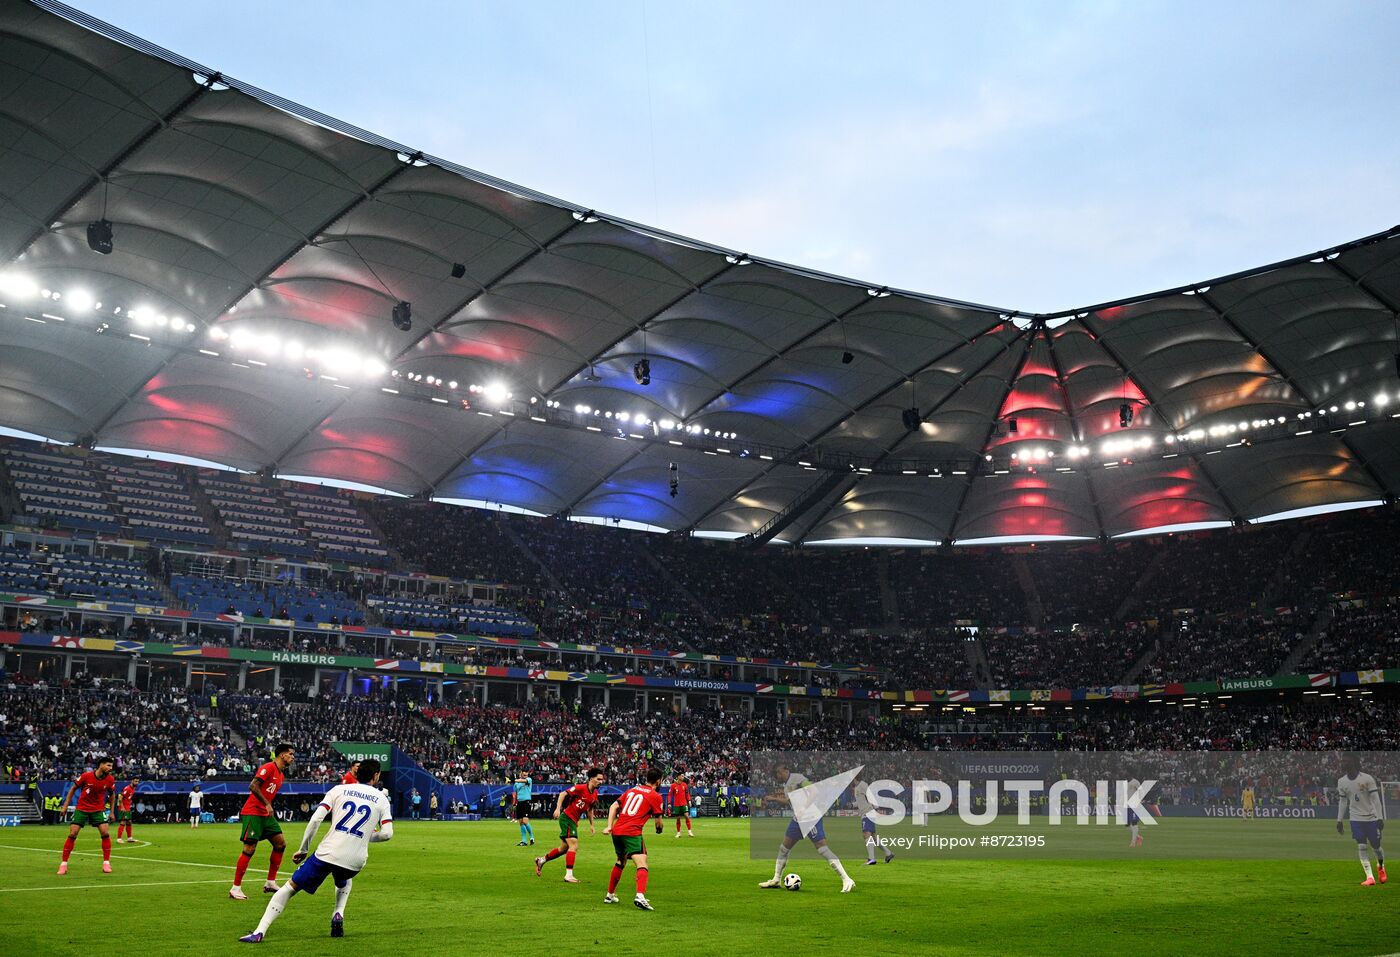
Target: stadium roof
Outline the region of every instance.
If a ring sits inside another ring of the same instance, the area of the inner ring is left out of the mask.
[[[607,216],[422,154],[247,86],[53,2],[0,1],[0,426],[68,442],[134,449],[381,489],[729,535],[754,532],[780,516],[786,541],[943,540],[1119,535],[1150,528],[1244,521],[1310,507],[1390,499],[1400,485],[1396,308],[1400,301],[1400,228],[1282,264],[1062,315],[1039,315],[899,291],[772,262]],[[89,249],[88,223],[112,222],[111,255]],[[396,302],[411,302],[411,329],[397,329],[390,316]],[[647,359],[651,384],[638,385],[633,366]],[[673,461],[680,494],[667,494]]]

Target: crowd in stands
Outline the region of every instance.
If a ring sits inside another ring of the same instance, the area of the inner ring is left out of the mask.
[[[180,687],[158,692],[136,692],[121,684],[77,680],[54,688],[43,684],[20,684],[9,678],[0,697],[0,752],[4,763],[47,778],[69,778],[94,765],[99,756],[112,755],[118,775],[137,775],[149,779],[188,779],[214,776],[236,759],[236,749],[211,730],[207,718],[200,714],[189,692]],[[238,761],[236,766],[242,772],[246,762]]]
[[[1355,598],[1382,602],[1400,597],[1400,513],[1379,509],[1195,535],[1035,549],[759,549],[438,504],[380,498],[368,504],[341,492],[16,442],[3,442],[6,476],[20,493],[60,492],[84,508],[101,506],[127,535],[135,533],[124,517],[168,509],[150,521],[190,522],[195,534],[212,506],[252,548],[268,534],[300,555],[388,560],[375,524],[391,536],[396,554],[428,571],[504,583],[496,609],[384,591],[385,579],[369,576],[355,584],[237,581],[229,568],[208,577],[153,562],[154,576],[138,561],[0,549],[0,588],[88,599],[159,604],[166,579],[180,603],[199,611],[333,624],[385,623],[388,627],[538,637],[551,641],[864,665],[898,685],[1038,687],[1270,674],[1285,661],[1323,605]],[[1304,661],[1331,671],[1396,664],[1394,615],[1343,612]],[[961,619],[981,626],[982,646],[971,657],[946,637]],[[995,635],[997,625],[1030,625],[1038,607],[1040,633],[1016,639]],[[1126,674],[1149,646],[1156,649],[1148,671],[1139,677]],[[1113,620],[1123,610],[1128,622],[1157,620],[1159,632]],[[298,636],[291,642],[329,647],[335,640]],[[817,684],[875,680],[822,675]],[[155,526],[140,534],[169,538]]]
[[[1157,552],[1156,548],[1137,539],[1106,544],[1032,548],[1026,559],[1041,607],[1044,623],[1051,627],[1066,628],[1074,625],[1101,626],[1112,621]]]
[[[1117,703],[1071,711],[1053,709],[992,714],[984,710],[972,718],[945,721],[936,716],[927,721],[926,747],[979,750],[1181,751],[1340,750],[1393,750],[1400,742],[1400,699],[1350,694],[1342,698],[1311,701],[1234,698],[1229,700],[1211,699],[1168,705],[1145,702]]]
[[[781,582],[784,588],[794,594],[807,621],[821,622],[833,628],[879,627],[890,623],[883,606],[879,579],[879,563],[889,558],[878,550],[859,548],[775,549],[766,555],[773,576]]]
[[[1188,618],[1163,627],[1158,634],[1158,649],[1140,681],[1156,683],[1224,678],[1266,677],[1276,674],[1293,647],[1302,640],[1307,625],[1291,616],[1277,617],[1246,616],[1237,618],[1202,619]]]
[[[638,540],[639,533],[621,529],[554,519],[516,522],[513,527],[535,556],[547,566],[575,604],[582,608],[634,609],[656,617],[670,612],[693,611],[680,593],[658,571]]]
[[[729,543],[651,535],[645,545],[678,584],[714,618],[733,620],[769,618],[790,622],[805,622],[811,619],[814,610],[805,609],[782,576],[775,574],[767,552],[745,548]]]
[[[410,702],[382,701],[361,697],[318,697],[291,703],[283,696],[238,693],[219,697],[218,716],[246,740],[246,754],[250,759],[267,754],[272,745],[282,741],[293,743],[301,769],[297,778],[321,781],[338,780],[347,761],[331,745],[338,741],[390,742],[425,763],[441,762],[445,757],[443,744],[414,712],[414,707]]]
[[[505,708],[462,704],[424,709],[423,715],[446,741],[453,757],[435,770],[445,780],[471,783],[528,773],[540,781],[576,781],[589,766],[632,768],[658,766],[669,771],[684,770],[698,786],[709,787],[747,783],[749,753],[754,750],[889,750],[917,748],[920,741],[909,725],[887,720],[851,723],[813,718],[759,718],[734,712],[691,710],[680,715],[594,708],[578,709],[550,706]]]
[[[374,498],[367,501],[367,507],[405,562],[416,569],[459,579],[509,583],[529,592],[543,592],[545,588],[539,567],[524,554],[509,536],[503,525],[513,519],[509,514],[436,503],[387,498]]]
[[[1306,672],[1336,671],[1400,667],[1400,600],[1392,599],[1384,603],[1364,607],[1339,609],[1327,625],[1320,639],[1300,664],[1300,670]]]
[[[1271,591],[1276,575],[1297,538],[1298,529],[1293,523],[1279,523],[1240,529],[1229,529],[1207,535],[1167,536],[1154,547],[1161,550],[1154,572],[1139,588],[1137,614],[1146,617],[1182,609],[1220,614],[1256,610],[1261,598]],[[1290,603],[1275,600],[1274,605]]]
[[[983,635],[982,643],[991,671],[992,686],[1000,688],[1047,687],[1069,688],[1109,686],[1121,683],[1154,640],[1155,630],[1136,625],[1114,628],[1084,627],[1031,635]]]
[[[984,627],[1026,624],[1028,615],[1025,592],[1018,580],[1009,555],[990,549],[963,549],[955,553],[944,550],[897,550],[889,555],[889,579],[897,597],[901,624],[906,627],[925,628],[947,627],[959,620],[972,620]]]
[[[1067,709],[1020,706],[1013,710],[917,714],[845,722],[835,716],[756,716],[734,711],[692,710],[680,714],[542,704],[488,707],[468,701],[423,706],[407,701],[322,696],[297,704],[282,696],[220,695],[213,720],[201,710],[212,703],[175,687],[155,694],[80,681],[56,687],[9,680],[0,699],[0,763],[20,777],[71,778],[106,754],[115,757],[117,776],[161,780],[237,779],[250,774],[279,740],[294,744],[298,762],[289,779],[333,783],[347,762],[331,745],[337,741],[385,742],[396,746],[446,783],[499,783],[526,772],[539,783],[575,781],[589,765],[634,771],[651,766],[686,771],[699,787],[747,784],[752,751],[1058,750],[1063,751],[1133,751],[1392,750],[1400,745],[1400,698],[1348,692],[1335,699],[1259,698],[1116,702]]]
[[[1376,508],[1348,512],[1311,519],[1301,523],[1301,542],[1296,557],[1284,564],[1281,575],[1286,584],[1283,592],[1293,603],[1320,602],[1330,597],[1391,598],[1400,596],[1400,512],[1392,508]]]

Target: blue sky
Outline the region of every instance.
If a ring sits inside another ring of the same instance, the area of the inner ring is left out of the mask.
[[[1393,53],[1400,36],[1400,4],[1392,3],[788,3],[614,3],[246,2],[79,0],[81,9],[223,72],[438,156],[604,211],[760,255],[897,287],[1037,312],[1070,308],[1220,275],[1345,241],[1400,223],[1400,118]]]

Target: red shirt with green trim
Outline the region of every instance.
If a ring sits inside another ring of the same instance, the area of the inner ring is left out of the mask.
[[[77,780],[79,791],[77,811],[91,813],[105,811],[109,800],[108,795],[115,790],[115,776],[110,773],[100,778],[92,771],[85,771]]]
[[[561,813],[578,824],[584,814],[596,804],[599,796],[597,792],[589,790],[586,783],[580,783],[572,786],[565,793],[566,800]]]
[[[253,780],[258,792],[271,804],[283,783],[284,776],[276,763],[270,761],[260,767]],[[251,793],[240,811],[240,816],[267,816],[268,812],[267,808],[257,796]]]
[[[617,836],[641,836],[644,825],[650,817],[664,815],[664,803],[661,793],[646,785],[637,785],[625,792],[619,799],[619,815],[611,833]]]

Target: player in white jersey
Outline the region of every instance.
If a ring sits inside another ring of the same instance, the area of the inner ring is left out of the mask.
[[[873,817],[875,807],[868,794],[869,784],[858,776],[851,785],[860,821],[860,825],[867,853],[866,866],[878,864],[877,853],[881,848],[877,833],[877,827]],[[884,862],[889,863],[895,858],[893,852],[885,847]]]
[[[1352,837],[1357,843],[1359,859],[1366,877],[1361,886],[1372,886],[1387,883],[1381,839],[1384,823],[1384,807],[1379,786],[1373,776],[1360,770],[1358,757],[1354,754],[1346,754],[1344,761],[1345,774],[1337,782],[1338,802],[1337,833],[1343,834],[1343,817],[1349,815]],[[1375,852],[1378,873],[1374,877],[1368,851],[1368,844]]]
[[[203,794],[197,784],[188,795],[189,811],[188,815],[191,828],[198,828],[202,814],[202,806]]]
[[[818,852],[842,879],[841,893],[848,893],[854,889],[855,883],[827,843],[822,819],[818,818],[814,823],[809,823],[806,835]],[[759,884],[760,888],[777,888],[782,886],[782,876],[791,850],[804,835],[802,824],[798,821],[794,810],[794,818],[789,824],[775,861],[774,877]],[[792,771],[780,763],[776,768],[778,781],[784,781],[782,794],[770,794],[765,797],[770,801],[779,801],[791,804],[792,792],[811,786],[812,782],[803,775]]]
[[[302,890],[314,895],[327,876],[332,877],[336,888],[334,910],[330,927],[330,937],[344,936],[343,916],[354,878],[367,863],[369,844],[391,840],[393,834],[391,805],[387,796],[377,789],[381,771],[380,763],[372,758],[360,762],[357,773],[358,783],[337,785],[326,794],[308,823],[299,849],[292,860],[300,866],[282,888],[272,897],[256,930],[240,939],[243,943],[261,943],[265,934],[293,895]],[[333,827],[313,854],[307,854],[321,823],[329,816],[334,821]]]
[[[1126,811],[1126,822],[1130,832],[1130,847],[1143,846],[1144,840],[1140,831],[1140,817],[1130,806]],[[1126,785],[1126,794],[1131,795],[1137,792],[1140,787],[1140,781],[1136,779],[1129,779]]]

